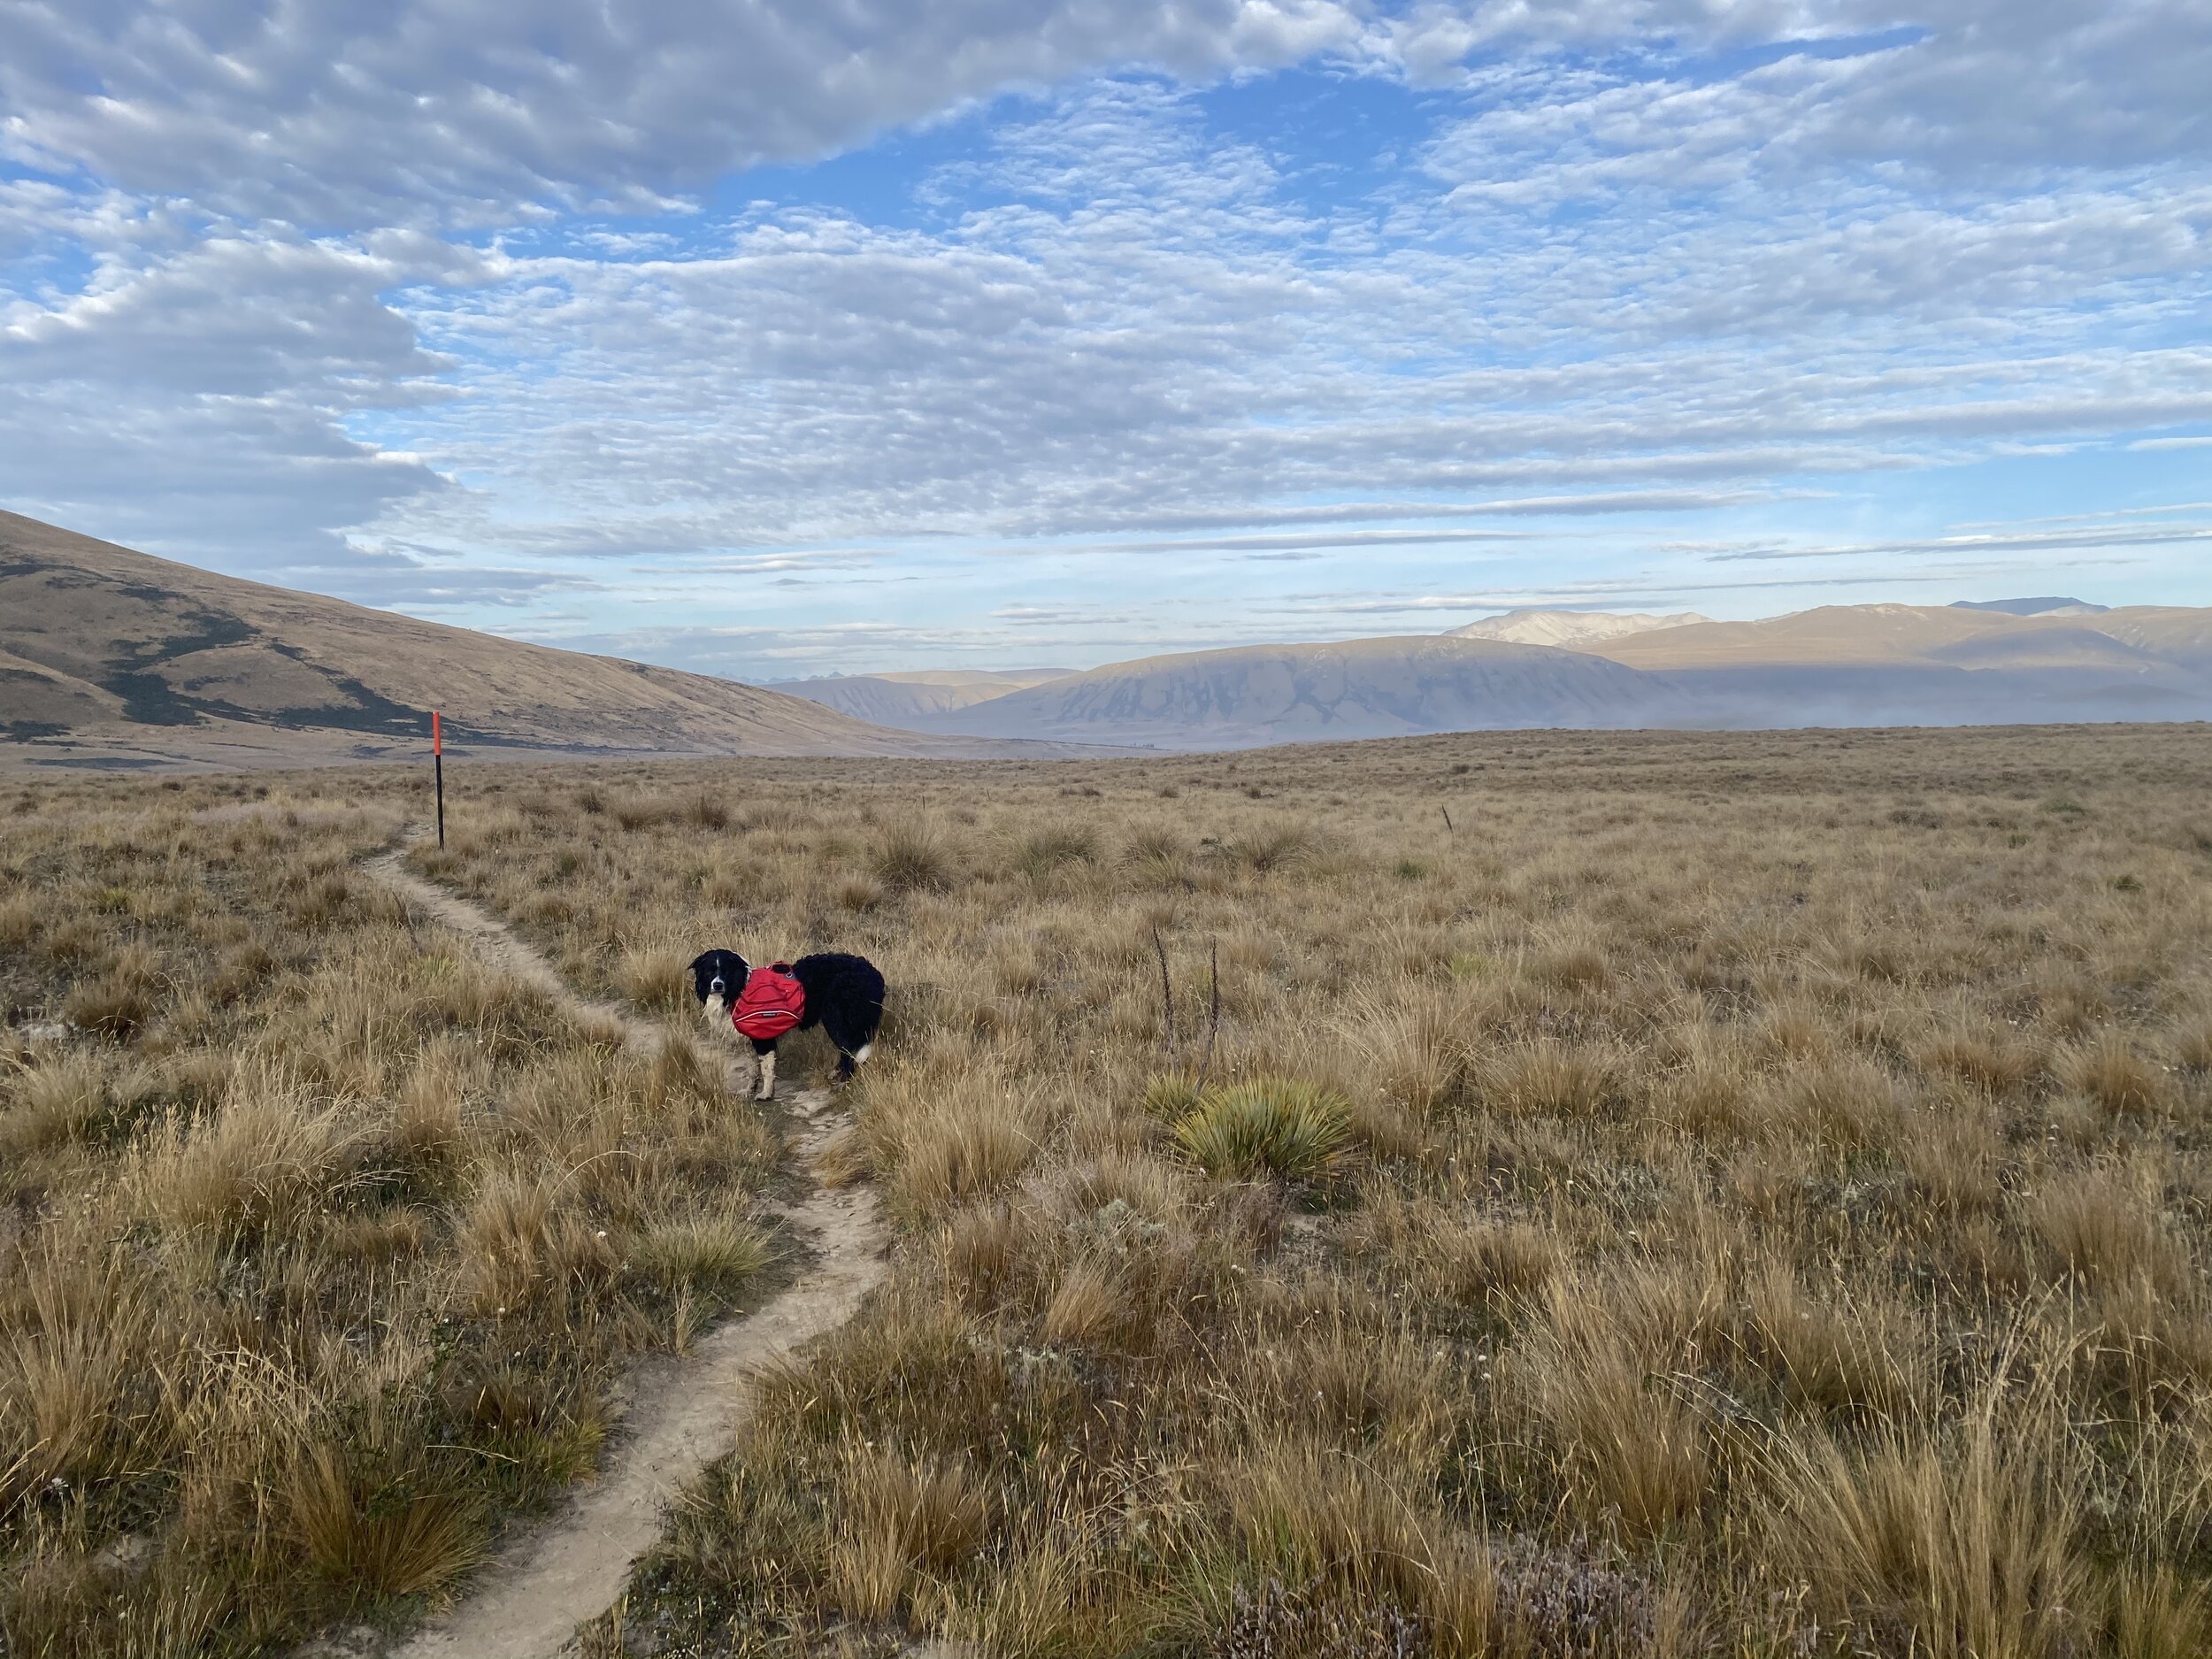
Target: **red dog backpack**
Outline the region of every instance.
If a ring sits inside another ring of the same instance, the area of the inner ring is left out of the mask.
[[[733,1025],[741,1035],[764,1041],[773,1041],[798,1025],[804,1016],[804,991],[788,963],[780,962],[750,971],[732,1011]]]

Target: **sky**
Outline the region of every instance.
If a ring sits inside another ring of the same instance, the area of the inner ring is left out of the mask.
[[[1225,644],[1433,632],[1524,604],[1761,616],[1818,605],[2067,594],[2109,604],[2212,603],[2212,0],[0,0],[0,506],[204,566],[492,632],[754,680],[938,666],[1072,666]]]

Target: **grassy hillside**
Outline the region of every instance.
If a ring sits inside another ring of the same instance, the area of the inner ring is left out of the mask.
[[[1878,605],[1823,607],[1780,618],[1739,623],[1704,623],[1594,641],[1584,649],[1658,677],[1707,710],[1711,723],[1740,726],[1925,724],[2139,719],[2202,720],[2212,717],[2212,655],[2205,611],[2138,607],[2090,614],[2013,615],[1970,608]]]
[[[0,735],[64,754],[73,746],[119,756],[324,758],[419,747],[430,707],[442,707],[461,742],[530,749],[771,755],[973,752],[974,748],[869,726],[810,701],[716,679],[515,641],[206,572],[8,514],[0,514]]]

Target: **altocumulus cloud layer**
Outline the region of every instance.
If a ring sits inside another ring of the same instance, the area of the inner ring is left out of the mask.
[[[1077,663],[1192,644],[1434,627],[1514,603],[1676,603],[1747,615],[1812,602],[2076,589],[2108,600],[2212,602],[2212,3],[1585,4],[1105,3],[396,4],[0,3],[0,503],[198,561],[482,626],[755,675],[952,660]]]

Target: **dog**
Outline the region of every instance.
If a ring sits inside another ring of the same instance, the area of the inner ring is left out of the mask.
[[[872,963],[856,955],[832,952],[803,956],[789,965],[803,993],[803,1011],[794,1030],[819,1026],[840,1054],[833,1082],[841,1085],[854,1076],[857,1064],[868,1058],[880,1025],[887,985],[881,974]],[[729,1031],[733,1009],[753,970],[744,957],[731,950],[718,949],[701,953],[690,964],[696,997],[709,1023]],[[759,1071],[755,1099],[772,1100],[775,1085],[776,1040],[749,1038]]]

